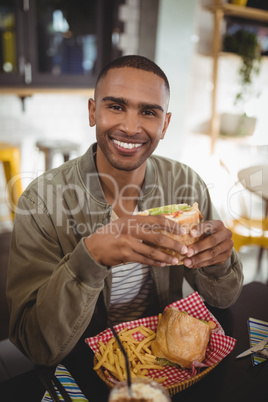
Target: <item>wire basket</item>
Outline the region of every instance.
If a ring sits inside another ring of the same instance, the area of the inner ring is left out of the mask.
[[[188,388],[200,380],[204,377],[220,363],[218,362],[212,366],[208,367],[192,377],[183,381],[166,386],[162,384],[167,391],[169,392],[170,396],[172,396]],[[96,372],[98,375],[106,384],[110,389],[114,387],[116,383],[116,379],[115,382],[111,381],[105,374],[104,371],[101,366]],[[94,359],[93,361],[95,366],[98,362],[97,358],[94,355]]]

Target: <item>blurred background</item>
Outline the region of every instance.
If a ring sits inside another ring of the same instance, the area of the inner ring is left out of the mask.
[[[0,155],[2,155],[0,167],[0,260],[1,310],[6,309],[4,293],[9,242],[13,221],[11,206],[16,204],[16,197],[11,191],[19,193],[32,180],[50,167],[54,167],[68,159],[82,154],[95,139],[95,130],[88,125],[87,101],[93,94],[95,80],[101,68],[111,60],[121,55],[138,54],[154,60],[167,74],[171,87],[171,98],[169,110],[173,116],[166,136],[155,153],[186,163],[195,169],[207,183],[214,203],[224,223],[232,229],[236,240],[235,245],[244,263],[245,271],[245,283],[255,280],[266,282],[268,270],[266,253],[267,241],[267,195],[266,171],[268,151],[268,60],[268,1],[173,0],[0,0]],[[258,166],[250,175],[251,189],[247,187],[248,179],[239,177],[241,169]],[[10,180],[18,184],[17,189],[8,187]],[[252,178],[257,180],[252,186]]]

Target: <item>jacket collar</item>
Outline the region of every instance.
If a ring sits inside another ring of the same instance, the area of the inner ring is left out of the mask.
[[[83,183],[85,191],[87,192],[97,200],[103,204],[108,205],[104,195],[99,178],[99,175],[96,167],[94,154],[95,156],[97,149],[97,143],[93,143],[89,148],[84,155],[81,156],[79,162],[79,173]],[[156,172],[156,168],[151,157],[147,161],[145,177],[144,183],[141,191],[141,195],[138,200],[138,204],[139,210],[141,209],[145,199],[149,197],[153,192],[155,187],[157,184],[156,179],[157,177]]]

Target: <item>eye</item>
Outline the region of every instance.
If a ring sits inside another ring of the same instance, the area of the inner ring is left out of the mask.
[[[150,110],[145,110],[141,113],[147,116],[155,116],[156,114],[154,111]]]
[[[111,104],[113,105],[109,105],[109,109],[117,111],[122,111],[123,109],[124,108],[120,105],[116,104]]]

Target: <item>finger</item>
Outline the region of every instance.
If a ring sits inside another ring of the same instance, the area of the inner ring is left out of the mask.
[[[232,236],[232,232],[224,226],[221,221],[208,221],[207,224],[202,227],[202,229],[197,228],[193,236],[198,232],[198,236],[200,236],[200,233],[203,233],[203,237],[198,241],[190,246],[188,248],[187,257],[191,257],[207,249],[212,249],[216,247],[220,244],[226,241],[231,242],[233,247]]]
[[[103,256],[103,261],[105,261],[105,265],[117,265],[121,263],[125,264],[133,261],[147,265],[161,266],[170,265],[175,265],[178,263],[178,259],[175,257],[167,254],[156,248],[146,244],[134,239],[130,236],[123,236],[119,241],[113,251],[114,253],[112,258],[108,256]]]
[[[196,262],[189,259],[188,258],[184,259],[183,264],[189,268],[194,269],[202,268],[211,266],[218,265],[225,263],[229,257],[225,253],[219,255],[213,259]]]
[[[190,268],[197,268],[220,264],[223,263],[231,256],[233,244],[232,239],[224,241],[226,242],[221,243],[216,246],[199,253],[190,258],[186,257],[184,260],[184,265]]]
[[[133,261],[148,265],[163,266],[168,264],[175,265],[178,263],[178,259],[163,252],[157,249],[156,246],[163,245],[167,248],[174,248],[180,251],[181,249],[175,241],[160,233],[153,233],[151,229],[140,231],[139,236],[135,237],[130,234],[126,234],[122,233],[126,227],[126,221],[122,222],[118,222],[114,225],[110,224],[100,228],[91,236],[90,240],[86,239],[87,248],[92,255],[96,260],[104,265],[110,266],[117,265],[121,263],[133,262]],[[101,236],[106,236],[104,241],[107,247],[107,252],[103,254],[103,250],[99,246],[101,242]],[[142,241],[152,243],[154,244],[154,246],[143,243]]]
[[[194,237],[198,237],[202,235],[207,236],[209,236],[217,232],[227,229],[221,220],[207,220],[209,221],[205,221],[197,225],[191,230],[190,234]]]
[[[168,264],[171,265],[177,265],[178,261],[178,258],[167,254],[157,248],[147,244],[138,242],[135,247],[135,252],[141,256],[142,260],[141,261],[139,257],[134,256],[140,260],[138,261],[148,265],[157,265],[164,266]]]
[[[219,243],[220,245],[221,236],[215,234],[212,236],[206,237],[194,243],[188,247],[187,256],[188,257],[192,257],[206,250],[216,248]]]
[[[182,242],[167,235],[162,232],[150,232],[150,233],[142,235],[141,238],[143,242],[152,246],[172,250],[176,253],[180,254],[181,255],[186,255],[186,254],[188,250],[186,246]]]
[[[169,249],[175,251],[176,254],[185,255],[187,252],[187,247],[183,243],[183,239],[175,239],[170,236],[171,232],[174,228],[174,235],[178,236],[182,236],[181,234],[182,230],[176,222],[166,222],[170,219],[161,219],[161,224],[155,222],[155,217],[151,217],[153,218],[151,222],[142,220],[137,225],[137,221],[127,221],[127,227],[125,221],[123,226],[119,221],[117,224],[117,229],[113,232],[116,232],[115,238],[118,239],[122,234],[127,235],[133,236],[132,239],[135,238],[145,243],[155,247],[159,247]],[[124,227],[129,229],[127,233],[125,233],[126,231],[121,229]],[[119,223],[121,227],[119,231],[118,227]],[[169,229],[167,233],[164,228]]]

